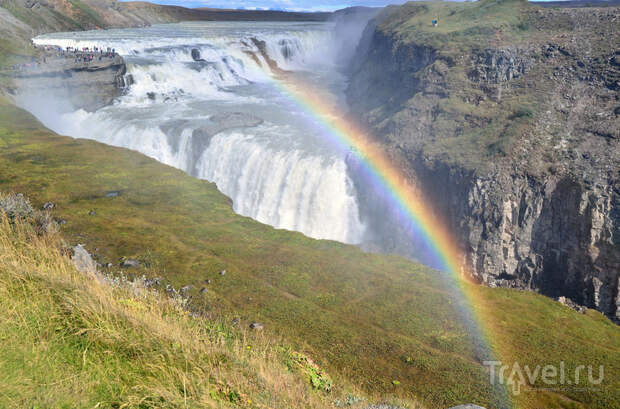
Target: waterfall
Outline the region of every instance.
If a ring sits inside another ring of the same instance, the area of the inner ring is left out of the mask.
[[[337,58],[332,29],[324,23],[287,23],[253,24],[251,29],[242,23],[185,23],[142,29],[44,35],[34,40],[40,44],[52,44],[64,47],[113,47],[125,57],[132,85],[122,97],[112,105],[91,114],[79,109],[57,115],[38,115],[45,124],[61,134],[90,139],[139,151],[161,162],[183,170],[194,176],[215,182],[220,190],[231,198],[236,212],[279,228],[299,231],[311,237],[357,244],[363,241],[365,228],[360,219],[355,190],[347,172],[347,165],[342,154],[331,150],[309,116],[276,87],[269,64],[277,64],[278,69],[307,76],[323,83],[332,82],[337,74],[332,65]]]

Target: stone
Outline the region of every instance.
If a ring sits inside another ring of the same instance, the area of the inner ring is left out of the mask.
[[[157,99],[156,98],[156,96],[155,92],[147,92],[147,95],[148,99],[153,100]]]
[[[150,279],[145,279],[144,282],[144,286],[147,287],[159,286],[162,280],[161,278],[157,277]]]
[[[140,266],[140,262],[134,259],[125,259],[120,263],[120,267],[125,268],[133,268],[138,267]]]
[[[192,286],[191,285],[187,285],[180,288],[181,293],[182,292],[186,292],[192,289]]]
[[[96,263],[92,257],[80,243],[73,248],[73,255],[71,259],[76,269],[82,273],[93,274],[97,273],[97,267]]]
[[[45,202],[43,206],[43,210],[52,210],[56,207],[54,203],[50,202]]]
[[[195,48],[194,47],[191,51],[191,56],[194,61],[199,62],[205,62],[205,60],[201,58],[201,55],[199,50]]]
[[[486,408],[477,405],[471,404],[463,404],[465,405],[461,405],[449,408],[450,409],[484,409]]]
[[[203,287],[200,291],[201,294],[204,294],[208,292],[208,289],[205,287]]]
[[[563,296],[559,296],[561,297],[558,297],[557,301],[563,305],[576,311],[584,315],[586,311],[586,307],[579,305],[569,298]]]
[[[108,191],[110,192],[106,192],[105,197],[108,198],[114,198],[120,196],[120,191]]]
[[[227,271],[225,270],[221,270],[219,274],[222,276],[226,275]]]
[[[88,212],[89,216],[94,216],[96,214],[94,210],[92,210]]]
[[[262,324],[257,322],[254,322],[250,324],[250,329],[257,331],[262,331],[264,328]]]
[[[211,280],[209,279],[208,279],[203,282],[206,284],[211,284]]]
[[[4,196],[0,194],[0,211],[5,212],[9,219],[13,219],[17,218],[21,219],[32,216],[34,210],[31,205],[28,199],[24,197],[24,195],[20,193],[16,194],[11,194]]]
[[[240,320],[239,318],[233,318],[232,323],[234,325],[235,325],[239,324]]]

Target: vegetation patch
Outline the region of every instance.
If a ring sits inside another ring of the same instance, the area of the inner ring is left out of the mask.
[[[326,392],[330,392],[333,386],[333,382],[329,375],[312,360],[307,356],[298,352],[290,352],[289,367],[292,369],[296,369],[300,371],[308,378],[310,383],[314,389],[320,390]]]

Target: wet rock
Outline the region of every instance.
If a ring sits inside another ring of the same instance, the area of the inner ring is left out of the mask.
[[[201,58],[201,55],[199,50],[195,48],[194,47],[191,51],[191,56],[194,61],[199,62],[205,62],[205,60]]]
[[[262,324],[257,322],[254,322],[249,325],[250,329],[257,331],[262,331],[264,328]]]
[[[125,268],[135,268],[140,266],[140,262],[134,259],[125,259],[127,260],[123,260],[120,264],[120,267]]]
[[[97,268],[96,263],[92,257],[80,243],[73,248],[73,255],[71,258],[72,261],[77,270],[83,273],[94,274],[97,272]]]
[[[43,210],[52,210],[56,207],[54,203],[50,202],[45,202],[43,206]]]

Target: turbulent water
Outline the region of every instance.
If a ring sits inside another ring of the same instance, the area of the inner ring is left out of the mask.
[[[338,95],[345,87],[345,79],[338,70],[352,45],[346,44],[329,23],[265,23],[202,22],[154,26],[148,28],[53,34],[39,37],[34,42],[65,47],[111,47],[124,56],[128,66],[128,81],[133,82],[125,94],[112,105],[93,113],[80,110],[55,114],[48,103],[29,107],[47,126],[60,133],[136,150],[197,177],[215,182],[220,190],[233,199],[235,211],[276,227],[299,231],[311,237],[357,244],[363,242],[366,229],[360,217],[355,188],[348,175],[345,154],[330,147],[315,117],[308,113],[279,87],[269,66],[275,62],[279,68]],[[199,50],[202,61],[194,61],[192,49]]]

